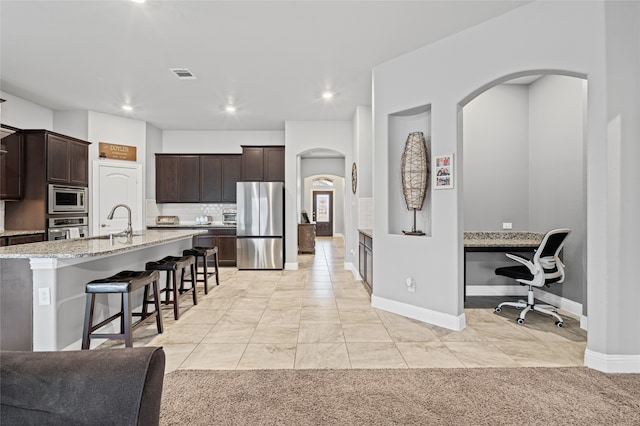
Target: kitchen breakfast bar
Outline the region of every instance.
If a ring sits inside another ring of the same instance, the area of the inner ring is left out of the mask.
[[[126,237],[99,237],[52,241],[4,247],[0,248],[0,348],[10,350],[54,351],[80,349],[85,309],[85,284],[91,280],[108,277],[123,270],[144,270],[146,262],[160,259],[169,255],[181,255],[182,251],[192,247],[192,237],[207,232],[203,230],[149,230],[134,233],[132,242],[126,243]],[[96,300],[95,318],[105,318],[120,310],[120,298],[116,295],[110,295],[102,300]],[[134,306],[142,306],[142,293],[134,296]]]

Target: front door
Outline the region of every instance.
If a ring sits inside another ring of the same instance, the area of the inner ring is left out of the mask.
[[[333,236],[333,191],[313,191],[313,219],[316,224],[316,236]]]
[[[123,231],[127,228],[128,214],[126,209],[121,207],[116,210],[112,220],[108,220],[107,217],[113,207],[118,204],[125,204],[131,208],[132,216],[132,226],[134,230],[144,230],[142,202],[142,169],[140,164],[133,164],[107,163],[103,160],[94,162],[93,203],[93,235],[106,235]]]

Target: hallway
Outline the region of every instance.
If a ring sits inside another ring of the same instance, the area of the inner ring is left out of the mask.
[[[197,306],[193,306],[190,296],[182,299],[180,320],[173,320],[172,310],[164,310],[165,332],[158,336],[153,321],[134,332],[134,346],[163,346],[167,356],[166,373],[178,369],[292,369],[431,368],[567,366],[582,366],[586,342],[586,331],[579,328],[579,320],[564,312],[565,328],[557,328],[549,318],[530,313],[524,326],[516,325],[517,310],[507,308],[499,315],[494,314],[492,308],[465,308],[467,327],[458,332],[431,325],[372,308],[362,283],[355,280],[351,272],[343,269],[344,247],[342,238],[317,238],[316,255],[299,255],[299,271],[239,271],[234,268],[220,268],[220,287],[215,287],[215,277],[211,281],[209,294],[205,296],[200,285]],[[107,341],[98,348],[123,347],[121,341]],[[482,299],[475,306],[487,306]]]

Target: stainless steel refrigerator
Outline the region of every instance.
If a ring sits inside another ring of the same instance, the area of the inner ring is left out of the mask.
[[[237,269],[283,269],[284,263],[284,184],[280,182],[237,182]]]

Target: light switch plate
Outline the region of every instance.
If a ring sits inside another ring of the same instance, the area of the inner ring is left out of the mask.
[[[512,228],[512,223],[508,222],[504,222],[502,225],[502,229],[505,230],[511,230]]]

